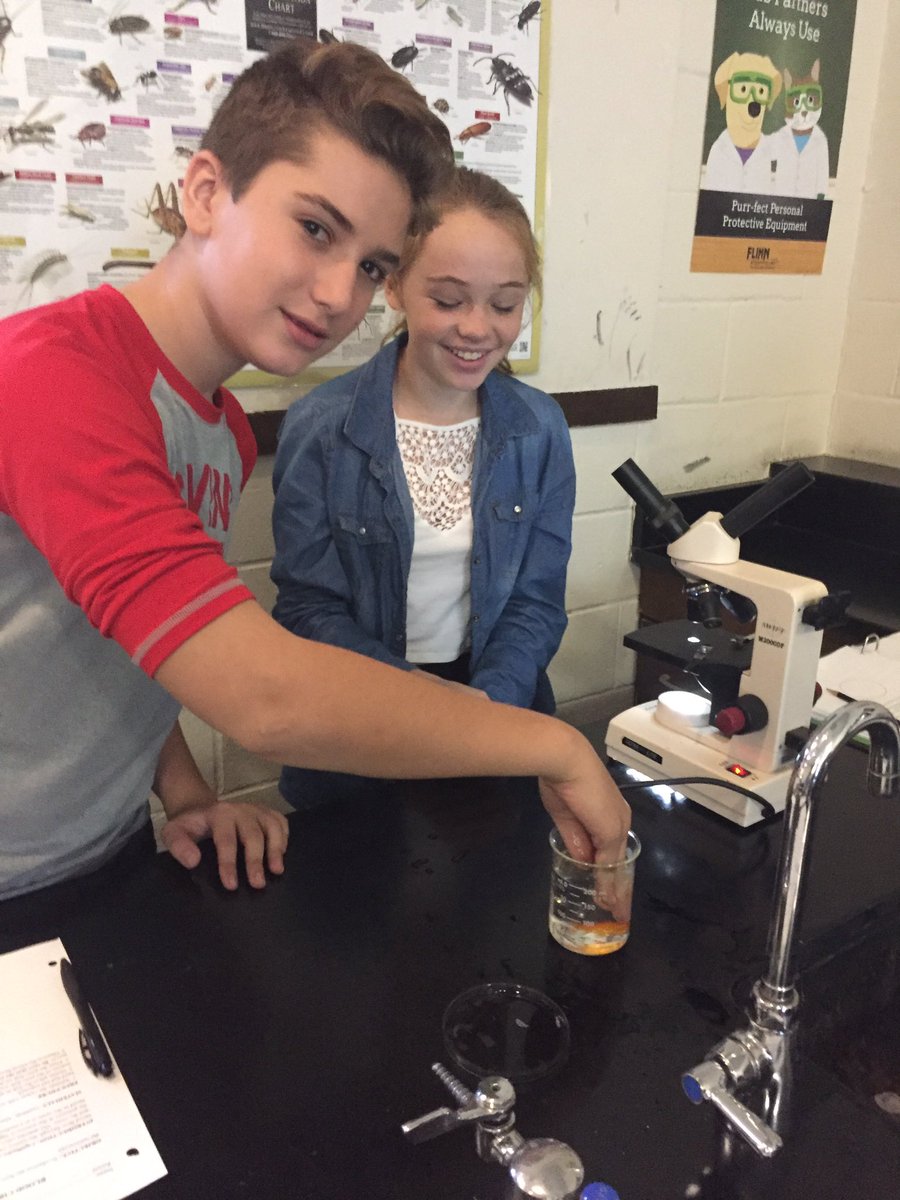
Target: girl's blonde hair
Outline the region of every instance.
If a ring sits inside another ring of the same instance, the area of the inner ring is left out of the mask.
[[[542,267],[540,251],[527,214],[522,204],[509,189],[488,174],[460,166],[453,173],[447,185],[431,196],[427,207],[407,237],[400,258],[400,263],[393,276],[399,283],[419,257],[428,236],[451,214],[469,210],[477,212],[501,225],[518,244],[522,254],[528,283],[536,297],[540,298],[542,282]],[[389,340],[406,331],[406,318],[402,318],[384,340]],[[511,374],[510,363],[504,358],[498,369]]]

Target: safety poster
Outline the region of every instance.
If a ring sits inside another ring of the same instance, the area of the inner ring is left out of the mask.
[[[817,274],[822,272],[838,169],[857,0],[718,0],[699,192],[691,265],[694,272]]]

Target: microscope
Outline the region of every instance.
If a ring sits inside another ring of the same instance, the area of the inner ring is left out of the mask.
[[[614,471],[612,475],[666,539],[669,559],[685,580],[687,619],[643,627],[624,637],[624,645],[677,666],[689,676],[692,689],[665,691],[655,700],[634,706],[611,719],[605,744],[609,757],[647,779],[687,781],[673,786],[680,794],[744,828],[784,809],[794,757],[809,733],[823,629],[840,620],[850,596],[830,593],[820,581],[740,559],[740,537],[813,482],[814,475],[799,461],[780,471],[728,513],[708,512],[690,525],[674,502],[664,498],[631,458]],[[733,634],[722,628],[723,608],[743,623],[754,622],[752,635]]]

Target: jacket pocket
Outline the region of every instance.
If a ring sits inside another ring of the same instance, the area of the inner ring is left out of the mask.
[[[373,520],[351,516],[345,516],[339,514],[336,519],[335,528],[335,536],[346,543],[362,546],[375,545],[391,541],[393,537],[392,531],[388,524],[379,519]]]
[[[499,520],[514,523],[520,523],[528,519],[528,511],[526,502],[524,498],[496,499],[492,506],[495,517]]]

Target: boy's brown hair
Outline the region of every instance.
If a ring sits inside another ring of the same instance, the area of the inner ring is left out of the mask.
[[[406,182],[416,207],[446,180],[454,161],[449,131],[411,84],[374,52],[350,42],[322,45],[306,37],[287,41],[238,76],[213,118],[200,145],[221,160],[235,201],[240,198],[263,168],[276,161],[302,162],[308,157],[310,138],[329,126],[368,154],[385,162]]]

